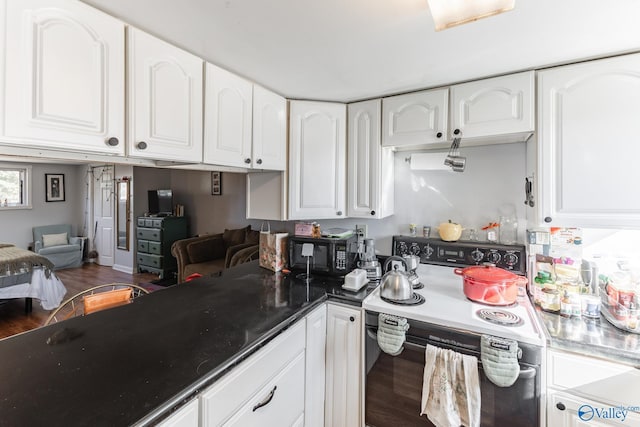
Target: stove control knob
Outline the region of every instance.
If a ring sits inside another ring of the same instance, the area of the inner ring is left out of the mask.
[[[398,254],[396,255],[400,255],[400,256],[408,254],[408,250],[406,242],[403,242],[401,241],[397,243],[397,250]]]
[[[423,247],[422,252],[423,256],[427,259],[429,259],[433,253],[434,251],[434,249],[428,244]]]
[[[477,263],[483,260],[484,256],[484,253],[478,249],[477,248],[471,252],[471,256],[473,260]]]
[[[487,256],[487,260],[491,263],[496,264],[501,260],[501,256],[498,252],[492,251]]]
[[[507,253],[504,257],[504,259],[505,263],[509,266],[515,266],[518,262],[518,256],[514,253]]]
[[[414,242],[414,243],[411,244],[410,250],[411,254],[415,255],[419,255],[420,253],[420,248],[418,244]]]

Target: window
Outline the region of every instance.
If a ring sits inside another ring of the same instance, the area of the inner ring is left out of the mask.
[[[31,209],[31,193],[30,189],[31,175],[31,166],[23,166],[11,164],[6,164],[0,163],[0,209]]]

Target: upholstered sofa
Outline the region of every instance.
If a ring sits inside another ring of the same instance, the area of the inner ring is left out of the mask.
[[[230,230],[226,228],[223,233],[202,235],[177,241],[172,244],[171,253],[176,257],[178,268],[178,283],[184,282],[186,278],[195,273],[206,275],[214,274],[232,266],[258,258],[259,246],[259,232],[248,227]]]
[[[33,226],[34,252],[50,260],[54,265],[55,269],[78,267],[82,265],[84,239],[80,237],[72,237],[72,226],[68,224],[61,224],[59,225]]]

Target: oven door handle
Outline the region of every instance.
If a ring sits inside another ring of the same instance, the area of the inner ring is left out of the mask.
[[[530,379],[535,377],[537,373],[536,369],[532,367],[523,368],[520,365],[520,372],[517,379]],[[426,346],[404,340],[403,346],[412,350],[425,352]],[[367,336],[372,339],[377,341],[377,330],[373,328],[366,328]],[[481,367],[482,363],[479,358],[478,362]]]
[[[535,377],[536,375],[536,369],[532,367],[522,369],[522,365],[518,377],[518,379],[530,379]]]

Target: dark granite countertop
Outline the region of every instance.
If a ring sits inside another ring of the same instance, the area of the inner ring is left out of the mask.
[[[568,318],[552,313],[545,312],[536,306],[537,315],[547,334],[548,338],[549,348],[563,350],[609,360],[614,362],[627,364],[640,368],[640,335],[618,329],[608,322],[604,316],[594,319],[584,317],[578,318],[574,317]]]
[[[0,341],[0,425],[102,425],[117,426],[152,423],[166,415],[167,411],[192,397],[283,330],[326,300],[331,291],[321,280],[308,287],[290,275],[276,274],[259,267],[256,261],[227,270],[221,277],[206,277],[158,291],[138,299],[134,303],[41,328]],[[71,338],[56,345],[47,345],[47,338],[65,327]]]

